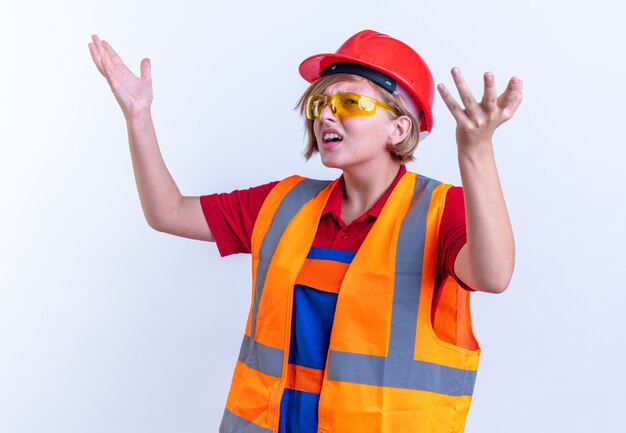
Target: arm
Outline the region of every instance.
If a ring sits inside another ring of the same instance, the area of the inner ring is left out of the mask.
[[[513,272],[515,256],[514,238],[496,167],[492,138],[496,128],[513,116],[522,99],[522,81],[515,77],[511,79],[505,91],[499,98],[496,93],[493,74],[488,72],[484,75],[485,88],[483,98],[479,103],[475,101],[458,68],[453,68],[452,74],[465,109],[461,108],[442,83],[438,86],[439,92],[457,123],[456,134],[459,165],[464,190],[467,228],[467,244],[462,247],[457,256],[454,267],[457,275],[463,282],[477,290],[495,293],[500,293],[507,288]]]
[[[160,152],[150,110],[153,97],[151,76],[150,59],[143,59],[140,66],[141,76],[137,77],[125,66],[121,59],[108,43],[94,35],[89,47],[92,58],[99,71],[107,80],[123,112],[126,122],[133,169],[142,208],[148,224],[156,230],[180,236],[201,240],[215,241],[202,212],[199,197],[183,197],[164,163]]]

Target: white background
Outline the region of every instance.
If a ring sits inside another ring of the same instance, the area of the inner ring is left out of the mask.
[[[301,60],[312,54],[335,51],[347,37],[367,27],[389,34],[411,44],[429,62],[436,80],[453,87],[449,69],[458,64],[478,97],[482,92],[482,73],[493,70],[500,90],[512,74],[524,79],[524,101],[515,117],[498,130],[495,137],[498,165],[517,240],[517,268],[509,290],[501,295],[473,295],[475,329],[484,350],[466,432],[562,432],[623,431],[625,339],[624,226],[624,100],[626,95],[625,10],[619,1],[378,1],[259,2],[141,1],[13,1],[1,0],[0,19],[0,433],[199,432],[217,431],[247,315],[250,289],[249,256],[220,258],[214,245],[160,234],[146,224],[136,193],[123,117],[107,85],[93,65],[87,47],[92,32],[109,41],[136,73],[142,57],[152,58],[155,99],[153,112],[162,154],[184,195],[199,195],[255,185],[296,173],[319,178],[335,178],[337,173],[323,168],[317,159],[304,163],[302,122],[292,108],[306,85],[296,71]],[[453,120],[437,94],[433,135],[423,142],[410,169],[447,182],[459,183]]]

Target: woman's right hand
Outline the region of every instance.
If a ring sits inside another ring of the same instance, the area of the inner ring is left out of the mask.
[[[106,41],[101,41],[97,35],[92,35],[93,42],[88,44],[92,58],[96,66],[100,72],[107,80],[127,120],[139,115],[149,112],[153,97],[150,62],[148,58],[143,59],[140,66],[141,76],[137,77],[132,73],[113,49]]]

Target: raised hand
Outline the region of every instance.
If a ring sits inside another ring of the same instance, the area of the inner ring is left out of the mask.
[[[456,132],[459,167],[463,186],[466,215],[467,242],[460,250],[455,261],[454,269],[457,276],[465,283],[477,290],[498,293],[507,288],[514,268],[515,256],[514,238],[496,167],[492,139],[494,131],[504,122],[511,119],[521,102],[523,81],[516,77],[511,78],[505,91],[498,97],[493,72],[484,73],[484,93],[481,101],[477,102],[468,87],[459,68],[454,67],[452,73],[463,107],[453,98],[443,84],[437,85],[441,96],[457,123]]]
[[[460,152],[473,150],[486,146],[490,146],[493,134],[497,127],[513,117],[522,100],[522,92],[523,82],[517,77],[511,78],[505,91],[499,97],[496,91],[494,75],[490,72],[484,73],[484,93],[481,101],[477,102],[465,81],[459,68],[455,67],[451,72],[464,108],[460,106],[443,84],[438,85],[439,92],[446,105],[457,122],[456,137]]]
[[[127,119],[131,118],[149,111],[153,96],[151,75],[150,60],[146,58],[143,59],[140,66],[141,76],[137,77],[131,72],[111,46],[105,41],[101,41],[96,34],[91,37],[93,42],[88,44],[93,61],[100,72],[107,80],[124,114]]]

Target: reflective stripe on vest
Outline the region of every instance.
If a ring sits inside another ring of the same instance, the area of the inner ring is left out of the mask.
[[[334,380],[353,383],[428,391],[453,396],[472,395],[476,376],[476,371],[458,369],[421,361],[397,359],[350,353],[331,351],[329,356],[328,377]]]

